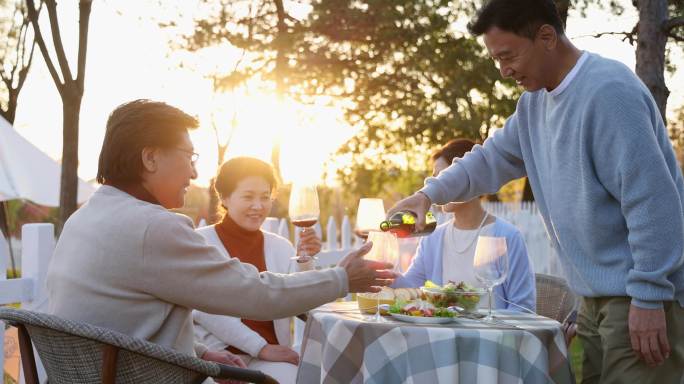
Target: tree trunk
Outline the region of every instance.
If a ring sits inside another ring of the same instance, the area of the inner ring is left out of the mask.
[[[636,74],[647,86],[654,98],[664,122],[666,119],[666,108],[669,91],[664,81],[665,58],[665,48],[667,41],[667,36],[662,28],[668,17],[668,7],[667,0],[638,0],[637,5],[639,13],[639,23],[637,27]]]
[[[0,229],[5,236],[9,247],[9,253],[12,273],[12,277],[16,277],[16,265],[11,243],[11,236],[9,228],[9,218],[7,206],[8,201],[2,201],[0,204]],[[14,123],[17,105],[18,91],[8,86],[9,95],[8,96],[8,106],[6,111],[4,110],[0,111],[3,118],[12,125]],[[5,274],[5,271],[0,271],[0,273]]]
[[[286,49],[288,29],[285,22],[286,14],[284,9],[283,0],[274,0],[278,20],[277,23],[277,34],[275,38],[275,42],[277,53],[275,67],[275,71],[276,91],[279,97],[283,97],[285,90],[285,75],[287,64]]]
[[[57,4],[55,0],[45,0],[40,3],[46,5],[52,34],[53,47],[61,73],[61,77],[52,59],[40,28],[34,0],[26,0],[28,16],[33,26],[35,38],[49,72],[62,99],[63,111],[63,140],[62,161],[60,185],[60,204],[59,221],[57,229],[58,234],[67,220],[77,207],[78,177],[77,173],[78,161],[78,135],[80,108],[83,95],[87,52],[87,43],[89,19],[91,11],[92,0],[79,0],[79,22],[77,68],[77,78],[73,78],[71,73],[61,37],[58,22]]]
[[[7,207],[8,201],[0,201],[0,230],[5,237],[9,240],[10,236],[9,218],[8,211]],[[0,270],[0,274],[5,272]]]
[[[17,277],[16,263],[13,251],[12,244],[9,221],[9,212],[8,207],[9,201],[2,201],[0,204],[0,229],[7,240],[8,247],[10,260],[11,275],[12,279]],[[0,271],[3,275],[2,278],[8,272],[1,270]]]
[[[18,90],[10,89],[9,90],[7,106],[7,110],[2,113],[3,117],[12,125],[13,125],[15,118],[17,106],[18,96]]]
[[[209,204],[208,211],[207,224],[214,224],[218,222],[222,219],[221,215],[219,213],[219,197],[214,189],[215,181],[215,177],[210,178],[210,184],[208,189],[209,197]],[[224,161],[225,154],[229,143],[222,145],[218,142],[218,133],[217,135],[217,169],[221,169],[220,168]],[[232,138],[232,132],[231,135]]]
[[[64,95],[63,100],[63,142],[61,172],[60,199],[59,226],[58,231],[60,232],[64,224],[77,207],[78,177],[77,171],[78,165],[78,138],[80,107],[82,96],[76,92],[70,95]]]
[[[285,77],[287,69],[287,59],[286,55],[287,49],[287,38],[288,30],[285,21],[286,15],[283,2],[282,0],[273,0],[276,7],[277,16],[278,20],[277,25],[277,33],[275,41],[277,52],[274,72],[275,76],[277,98],[279,102],[283,103],[285,98]],[[271,153],[271,160],[278,182],[282,182],[282,174],[280,168],[280,161],[281,143],[277,140],[273,145]]]
[[[207,222],[208,225],[218,223],[221,219],[218,208],[220,200],[217,193],[214,190],[215,178],[211,178],[209,188],[209,202]]]

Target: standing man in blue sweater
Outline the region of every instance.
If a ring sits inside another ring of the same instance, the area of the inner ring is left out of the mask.
[[[554,246],[558,252],[571,287],[582,299],[578,320],[578,335],[584,347],[583,382],[620,383],[680,383],[684,372],[684,183],[660,113],[649,91],[630,69],[620,63],[577,49],[564,34],[562,23],[552,0],[493,0],[485,4],[468,28],[474,35],[483,35],[488,52],[498,65],[502,76],[512,78],[526,90],[519,99],[515,113],[507,119],[505,126],[468,154],[435,177],[427,179],[424,188],[396,204],[390,211],[411,210],[418,215],[418,227],[423,227],[425,214],[431,203],[442,204],[453,201],[466,201],[481,194],[494,193],[509,180],[527,176]]]

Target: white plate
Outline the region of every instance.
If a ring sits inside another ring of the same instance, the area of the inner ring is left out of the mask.
[[[440,324],[449,323],[454,321],[454,317],[424,317],[404,315],[405,314],[390,313],[390,315],[396,319],[401,321],[414,323],[421,324]]]

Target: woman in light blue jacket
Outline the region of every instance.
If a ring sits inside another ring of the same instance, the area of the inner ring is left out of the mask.
[[[450,203],[442,207],[443,211],[454,214],[454,218],[438,226],[433,233],[421,239],[412,263],[404,275],[395,280],[393,287],[419,287],[429,280],[441,286],[451,280],[457,283],[463,281],[476,286],[482,286],[474,276],[473,261],[477,239],[481,235],[493,236],[506,238],[509,261],[509,270],[505,281],[494,288],[494,308],[499,309],[508,309],[522,312],[524,308],[534,311],[536,307],[536,294],[534,273],[530,264],[525,244],[520,232],[511,224],[486,212],[477,198],[467,202],[459,203]],[[471,140],[451,140],[433,155],[433,172],[435,176],[453,162],[457,161],[475,145]]]

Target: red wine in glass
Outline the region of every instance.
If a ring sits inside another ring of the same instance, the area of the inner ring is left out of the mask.
[[[302,228],[308,228],[314,226],[318,220],[316,219],[318,218],[312,218],[310,219],[298,219],[292,220],[292,224],[297,227]]]

